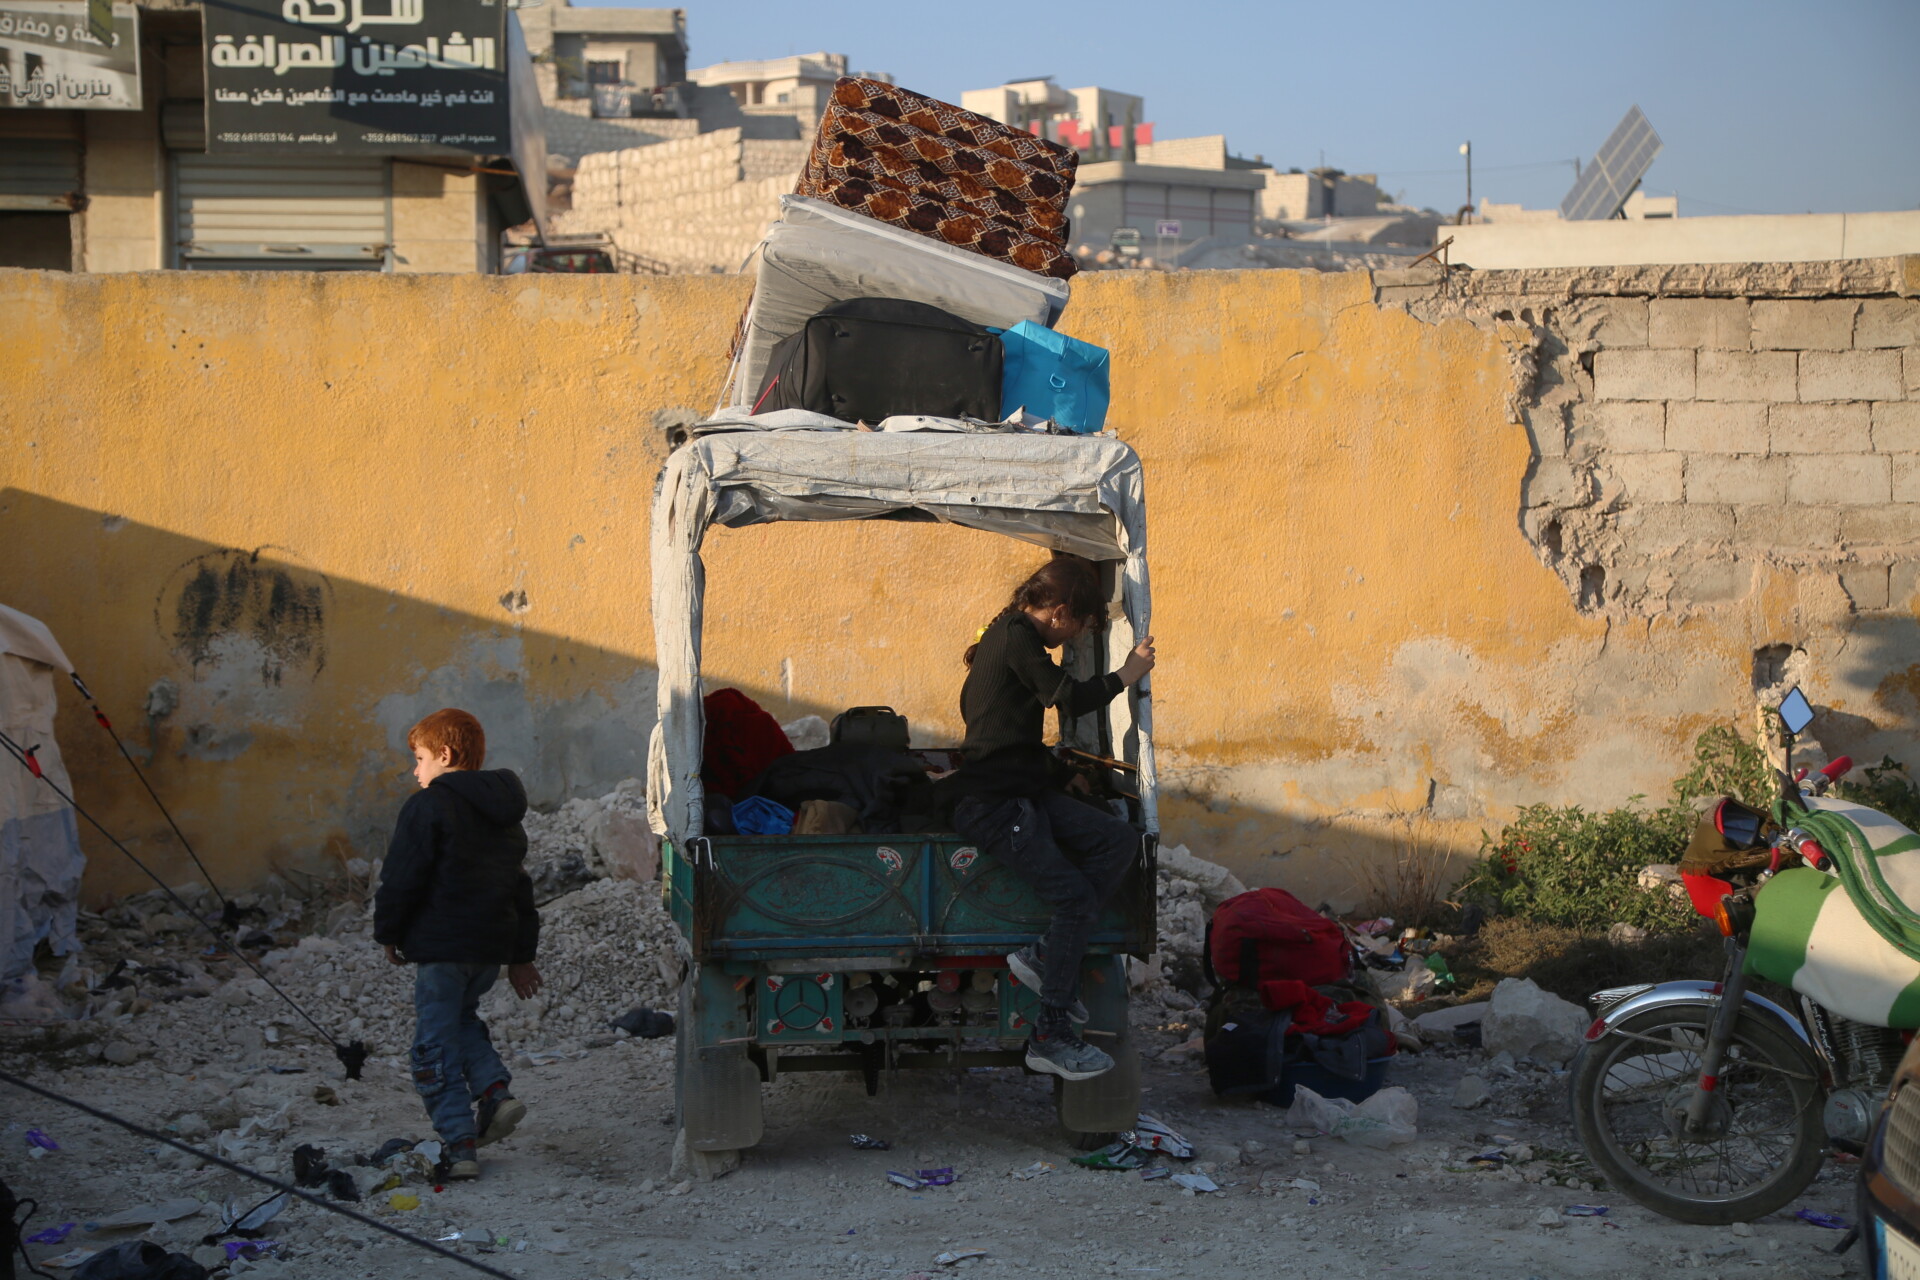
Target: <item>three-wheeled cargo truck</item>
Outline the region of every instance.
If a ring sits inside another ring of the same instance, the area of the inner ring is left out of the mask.
[[[1097,561],[1109,602],[1107,625],[1072,646],[1066,664],[1079,677],[1115,669],[1148,629],[1149,593],[1141,464],[1129,446],[1107,437],[950,430],[866,431],[800,411],[706,422],[669,456],[653,507],[652,566],[659,714],[649,756],[649,814],[663,839],[662,886],[688,949],[677,1024],[679,1141],[696,1174],[720,1173],[763,1137],[761,1087],[784,1072],[860,1072],[871,1095],[884,1072],[915,1067],[1021,1066],[1038,995],[1014,981],[1004,957],[1043,932],[1051,911],[1010,869],[949,831],[759,836],[707,834],[703,829],[702,540],[709,529],[790,520],[884,519],[946,522],[1000,533]],[[1062,725],[1064,744],[1094,764],[1095,794],[1142,830],[1138,863],[1093,933],[1079,989],[1092,1018],[1084,1033],[1116,1058],[1114,1070],[1084,1082],[1055,1081],[1059,1120],[1087,1146],[1134,1125],[1140,1096],[1140,1061],[1129,1030],[1126,958],[1155,950],[1156,812],[1150,695],[1136,685],[1102,711]],[[955,763],[949,750],[920,751],[931,773]],[[806,609],[807,593],[794,589],[793,608]]]

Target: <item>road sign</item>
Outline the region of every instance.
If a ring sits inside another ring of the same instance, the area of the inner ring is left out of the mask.
[[[1182,223],[1178,220],[1163,220],[1156,223],[1156,236],[1161,237],[1179,237],[1182,232]]]

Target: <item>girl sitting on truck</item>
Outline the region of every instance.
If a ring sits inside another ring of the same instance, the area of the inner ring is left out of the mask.
[[[1044,937],[1006,957],[1014,977],[1040,995],[1041,1010],[1026,1051],[1029,1068],[1078,1081],[1098,1076],[1114,1067],[1112,1057],[1081,1039],[1074,1028],[1089,1016],[1075,994],[1080,966],[1093,924],[1139,852],[1141,833],[1123,819],[1068,794],[1055,783],[1054,763],[1043,740],[1045,709],[1053,707],[1066,719],[1093,713],[1148,673],[1156,663],[1152,636],[1143,639],[1116,672],[1077,681],[1052,660],[1047,651],[1069,643],[1104,620],[1106,607],[1094,565],[1081,557],[1057,554],[1016,589],[1008,605],[985,627],[963,657],[969,669],[960,696],[966,730],[962,764],[949,783],[956,831],[1023,880],[1055,910]]]

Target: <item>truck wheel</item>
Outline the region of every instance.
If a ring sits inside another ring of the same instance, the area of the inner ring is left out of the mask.
[[[1115,1059],[1115,1067],[1102,1075],[1083,1081],[1067,1081],[1056,1078],[1056,1110],[1063,1127],[1073,1133],[1101,1139],[1085,1149],[1092,1149],[1112,1141],[1114,1133],[1132,1129],[1137,1121],[1142,1093],[1141,1064],[1137,1049],[1128,1037],[1112,1043],[1108,1050]]]

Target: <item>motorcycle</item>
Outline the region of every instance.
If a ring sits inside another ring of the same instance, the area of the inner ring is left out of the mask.
[[[1589,997],[1596,1013],[1571,1070],[1572,1116],[1586,1155],[1616,1189],[1665,1216],[1695,1224],[1724,1225],[1758,1218],[1790,1204],[1816,1176],[1831,1146],[1857,1154],[1869,1137],[1879,1106],[1912,1033],[1839,1014],[1828,1004],[1845,1003],[1859,1013],[1846,971],[1820,982],[1793,976],[1795,989],[1817,988],[1825,1001],[1798,994],[1799,1015],[1749,989],[1749,955],[1759,926],[1763,951],[1786,931],[1799,928],[1802,968],[1812,964],[1805,945],[1813,919],[1789,919],[1807,901],[1824,902],[1839,885],[1816,877],[1837,876],[1851,894],[1885,844],[1914,834],[1873,810],[1826,798],[1828,788],[1852,767],[1844,756],[1812,775],[1775,769],[1778,797],[1767,814],[1726,796],[1703,815],[1678,869],[1695,911],[1716,923],[1725,939],[1726,964],[1719,982],[1679,981],[1608,989]],[[1797,687],[1779,707],[1789,767],[1795,738],[1811,722],[1813,711]],[[1903,947],[1883,969],[1910,963],[1920,975],[1920,959]],[[1797,875],[1758,905],[1759,893],[1784,872]],[[1886,839],[1872,845],[1860,838],[1861,822]]]

